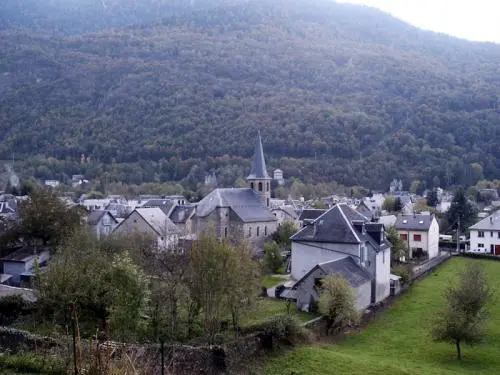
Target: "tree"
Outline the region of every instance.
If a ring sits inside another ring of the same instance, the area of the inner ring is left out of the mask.
[[[275,241],[271,241],[264,244],[264,263],[265,267],[268,272],[273,273],[277,271],[277,269],[283,266],[283,259],[281,255],[281,250],[279,245]]]
[[[461,360],[461,343],[472,345],[480,343],[483,341],[486,335],[485,323],[488,316],[486,308],[492,297],[492,292],[489,286],[486,274],[482,265],[476,262],[471,262],[466,265],[465,270],[460,273],[456,285],[450,285],[445,291],[445,305],[442,312],[438,314],[432,329],[432,336],[435,341],[444,342],[448,342],[455,344],[457,352],[457,359]]]
[[[331,332],[336,332],[349,325],[355,324],[359,319],[359,313],[355,306],[355,295],[353,290],[348,283],[343,277],[335,275],[330,275],[322,280],[319,302],[319,311],[327,318],[327,334]]]
[[[383,203],[382,205],[382,209],[390,212],[394,212],[395,210],[395,197],[391,195],[385,198]]]
[[[408,257],[408,248],[407,243],[403,240],[394,226],[392,226],[387,229],[387,239],[391,245],[391,260],[398,263],[404,258]]]
[[[291,242],[290,237],[298,231],[298,230],[294,223],[289,221],[284,221],[278,229],[274,236],[273,235],[274,239],[282,249],[290,250],[291,246]]]
[[[221,320],[232,314],[234,328],[239,324],[239,319],[242,306],[250,304],[259,284],[257,272],[249,251],[244,244],[234,244],[226,240],[221,240],[212,234],[203,234],[193,245],[190,254],[189,284],[192,297],[198,301],[204,316],[203,321],[209,344],[214,344],[216,335],[221,327]]]
[[[394,204],[394,210],[395,212],[399,212],[402,211],[403,207],[403,204],[400,197],[396,197]]]
[[[116,242],[110,244],[107,239],[97,239],[92,233],[82,230],[75,233],[72,237],[65,240],[51,260],[46,272],[37,274],[37,288],[39,292],[39,303],[54,316],[55,321],[66,325],[68,317],[66,313],[68,306],[74,306],[80,319],[92,332],[96,326],[104,333],[104,337],[108,339],[110,327],[116,338],[123,339],[134,336],[141,325],[149,288],[145,276],[129,255],[127,243],[121,243],[120,247],[116,246]]]
[[[439,202],[438,197],[438,193],[436,188],[430,190],[428,190],[427,197],[426,196],[427,204],[428,206],[432,207],[436,207]]]
[[[467,228],[474,223],[477,216],[477,209],[475,205],[467,199],[463,188],[459,188],[456,192],[453,199],[450,207],[446,215],[448,222],[452,224],[453,227],[457,227],[459,220],[461,228]]]
[[[34,243],[39,241],[44,245],[49,245],[56,247],[63,241],[71,236],[72,232],[80,226],[83,213],[81,207],[69,207],[57,196],[55,192],[48,189],[38,188],[33,191],[26,201],[22,202],[19,208],[19,219],[16,226],[13,230],[18,239]]]

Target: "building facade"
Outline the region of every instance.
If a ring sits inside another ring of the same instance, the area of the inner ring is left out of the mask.
[[[470,251],[473,252],[490,254],[500,256],[500,213],[494,213],[469,228],[470,234]]]

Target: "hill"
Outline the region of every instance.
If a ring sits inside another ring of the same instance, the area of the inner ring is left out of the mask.
[[[56,177],[62,173],[86,172],[91,178],[105,172],[108,179],[129,182],[181,180],[194,185],[210,170],[216,170],[227,185],[248,173],[253,138],[258,128],[262,131],[270,168],[281,167],[287,177],[297,177],[306,182],[337,181],[346,185],[360,184],[373,188],[385,188],[394,177],[402,178],[406,186],[414,179],[443,185],[470,184],[484,177],[492,178],[500,174],[500,107],[500,45],[468,42],[416,29],[386,14],[370,8],[319,1],[230,1],[192,2],[187,6],[174,2],[122,0],[104,17],[100,12],[87,20],[85,7],[63,13],[63,23],[57,13],[37,10],[30,16],[14,19],[0,34],[0,130],[4,140],[0,145],[0,158],[9,159],[12,152],[25,159],[27,167],[42,178]],[[173,5],[147,12],[152,3]],[[80,155],[90,156],[91,163],[81,166]]]

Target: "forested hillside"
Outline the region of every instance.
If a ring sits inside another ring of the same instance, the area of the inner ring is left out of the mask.
[[[249,172],[249,161],[257,128],[261,129],[270,168],[281,167],[287,177],[295,177],[307,182],[337,181],[346,185],[359,184],[372,188],[384,188],[396,176],[407,183],[415,179],[447,185],[472,183],[484,176],[492,179],[500,174],[500,45],[473,43],[419,30],[374,9],[325,2],[270,0],[193,2],[186,6],[179,2],[116,0],[106,15],[94,11],[94,17],[83,20],[84,8],[60,14],[37,10],[17,17],[2,13],[11,22],[0,33],[0,157],[9,159],[12,153],[26,161],[25,167],[41,178],[57,178],[63,174],[84,172],[92,178],[106,172],[107,179],[130,182],[182,180],[195,185],[208,172],[215,169],[226,185]],[[90,158],[88,164],[80,165],[81,153]],[[7,0],[14,15],[17,1]],[[153,2],[157,8],[152,14],[145,11]]]

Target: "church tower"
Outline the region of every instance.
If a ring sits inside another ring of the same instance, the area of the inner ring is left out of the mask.
[[[271,187],[271,182],[272,178],[268,174],[266,167],[264,156],[260,131],[258,131],[257,141],[255,147],[254,153],[252,161],[252,167],[250,175],[247,178],[247,180],[250,184],[250,188],[254,190],[260,197],[262,202],[266,207],[270,207]]]

